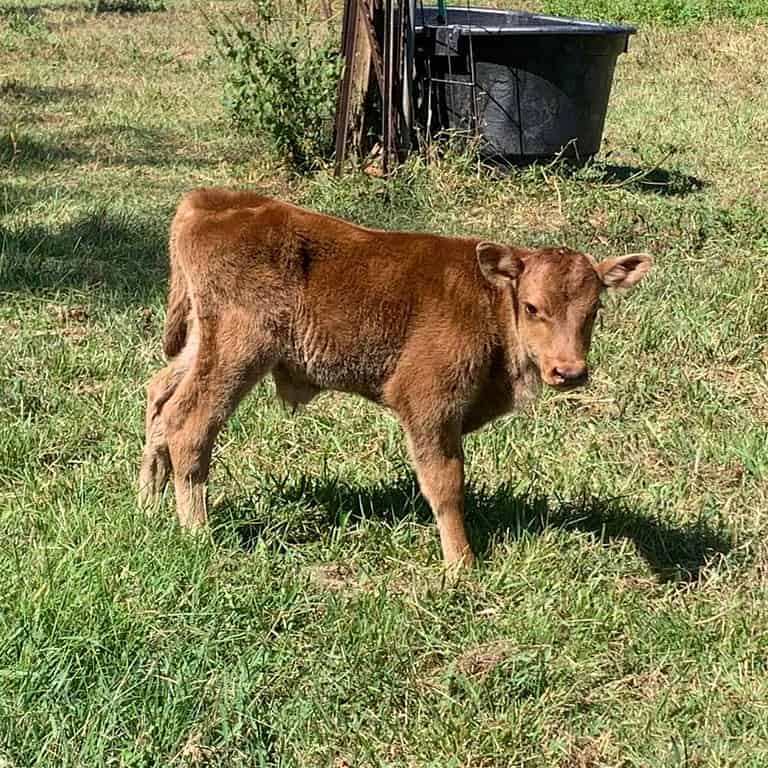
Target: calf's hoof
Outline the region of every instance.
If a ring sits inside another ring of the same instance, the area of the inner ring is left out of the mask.
[[[160,495],[160,491],[152,480],[140,475],[138,486],[137,500],[139,508],[146,509],[154,506],[158,503]]]
[[[171,469],[169,460],[160,453],[143,457],[139,474],[138,487],[138,502],[140,507],[150,507],[157,503],[168,480]]]
[[[188,484],[181,482],[176,485],[176,512],[179,523],[182,528],[191,532],[206,530],[208,517],[207,512],[207,500],[204,485],[199,483]]]
[[[471,549],[467,546],[466,548],[447,554],[444,559],[445,568],[449,571],[459,573],[463,572],[472,568],[475,563],[475,556]]]

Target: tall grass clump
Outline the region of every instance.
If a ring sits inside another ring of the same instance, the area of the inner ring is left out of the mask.
[[[4,8],[0,7],[0,49],[4,49],[9,51],[24,47],[32,41],[36,41],[40,43],[53,42],[56,38],[50,31],[39,12],[34,8],[10,6]],[[0,87],[0,97],[2,97],[2,91]]]
[[[336,89],[341,66],[336,40],[312,18],[305,0],[300,0],[292,11],[271,0],[255,0],[255,24],[249,25],[225,16],[222,24],[211,24],[209,28],[217,51],[228,66],[223,95],[224,106],[237,130],[255,132],[272,151],[287,157],[300,170],[311,169],[329,157],[332,151],[332,127]]]

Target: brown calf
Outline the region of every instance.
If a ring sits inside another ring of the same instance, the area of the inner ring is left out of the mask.
[[[535,393],[541,381],[562,389],[587,382],[586,358],[601,292],[606,287],[630,288],[648,271],[652,260],[646,255],[628,255],[600,262],[567,248],[527,250],[466,238],[372,230],[251,193],[201,188],[183,198],[172,221],[170,242],[171,282],[164,346],[169,362],[148,384],[146,439],[140,475],[140,493],[145,502],[159,495],[173,469],[179,520],[184,527],[200,526],[206,522],[205,487],[214,438],[239,401],[260,378],[271,372],[280,398],[292,405],[307,403],[325,389],[354,393],[390,408],[401,421],[420,486],[436,517],[445,563],[470,564],[473,558],[464,528],[462,435],[521,405]]]

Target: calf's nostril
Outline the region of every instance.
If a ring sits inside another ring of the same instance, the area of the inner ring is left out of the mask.
[[[563,383],[574,384],[580,384],[586,382],[588,375],[586,367],[571,367],[563,366],[553,368],[553,377],[560,379]]]
[[[581,384],[585,383],[588,379],[588,374],[587,369],[582,369],[575,373],[571,380],[575,384]]]

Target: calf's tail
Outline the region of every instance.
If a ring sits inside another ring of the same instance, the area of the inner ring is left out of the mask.
[[[166,357],[173,358],[181,352],[186,342],[188,321],[191,306],[185,277],[177,260],[174,238],[171,238],[170,249],[170,284],[166,319],[164,332],[163,347]]]

